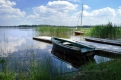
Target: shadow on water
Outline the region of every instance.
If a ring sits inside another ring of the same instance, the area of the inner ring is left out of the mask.
[[[112,51],[106,50],[96,50],[95,52],[95,56],[96,55],[108,58],[115,59],[121,59],[121,52]]]
[[[82,65],[87,64],[90,62],[95,62],[95,61],[93,57],[87,58],[89,59],[84,59],[81,57],[71,56],[67,54],[65,54],[56,50],[52,49],[51,53],[55,56],[53,57],[55,57],[60,60],[70,64],[75,68],[79,69]]]

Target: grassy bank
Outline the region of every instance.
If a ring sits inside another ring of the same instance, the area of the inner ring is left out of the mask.
[[[68,76],[67,79],[68,80],[121,80],[121,67],[120,69],[121,65],[120,62],[121,64],[121,59],[115,59],[117,60],[112,60],[107,62],[98,64],[94,63],[88,63],[88,64],[81,67],[82,69],[82,71],[76,73],[76,74]]]
[[[82,74],[86,76],[84,77],[83,78],[83,79],[82,78],[81,76],[81,80],[114,80],[120,80],[121,79],[120,75],[121,77],[121,67],[120,69],[121,65],[120,62],[121,64],[121,60],[119,59],[116,60],[113,60],[108,62],[97,64],[99,65],[95,64],[88,64],[88,65],[83,67],[84,72],[83,70],[82,73]]]

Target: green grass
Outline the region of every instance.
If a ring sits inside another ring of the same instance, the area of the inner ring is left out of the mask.
[[[120,69],[121,65],[120,62],[121,64],[121,60],[119,59],[115,60],[113,60],[108,62],[97,64],[95,64],[91,63],[93,64],[88,64],[88,65],[83,67],[83,69],[82,73],[87,75],[84,75],[87,77],[83,77],[83,79],[81,80],[120,80],[121,79],[120,75],[121,77],[121,67]]]
[[[69,76],[68,80],[121,80],[121,76],[120,78],[121,74],[121,66],[120,62],[121,64],[121,59],[114,59],[116,60],[107,61],[109,62],[105,62],[98,64],[93,62],[87,63],[89,64],[84,65],[80,68],[83,70],[73,75]]]
[[[92,26],[90,29],[89,34],[88,32],[89,36],[93,37],[102,38],[114,39],[121,38],[120,34],[121,36],[121,27],[120,29],[121,26],[113,25],[110,21],[108,24],[104,25],[100,25]]]
[[[0,74],[0,80],[64,80],[63,75],[62,77],[62,73],[64,69],[62,67],[58,68],[55,62],[49,57],[45,57],[44,59],[46,60],[42,61],[44,60],[36,60],[35,57],[35,53],[25,52],[25,56],[22,56],[25,58],[22,60],[17,60],[15,55],[12,56],[14,57],[10,57],[15,60],[13,62],[11,62],[11,59],[6,59],[6,62],[2,62],[1,61],[0,66],[2,66]],[[12,65],[12,69],[11,67]]]
[[[121,38],[120,34],[121,36],[121,27],[120,29],[121,25],[112,24],[110,21],[109,23],[104,25],[105,24],[99,25],[95,25],[90,28],[78,28],[77,31],[79,31],[79,30],[85,33],[84,34],[83,36],[87,36],[99,38],[102,38],[115,39]],[[69,38],[71,34],[72,35],[73,35],[75,30],[75,28],[70,28],[66,26],[41,26],[35,29],[37,30],[35,31],[39,32],[39,35],[53,36],[60,37]]]
[[[74,34],[71,32],[74,30],[66,26],[39,26],[41,27],[37,27],[36,30],[39,34],[39,35],[44,36],[42,35],[46,36],[50,36],[63,37],[70,37],[70,34]]]

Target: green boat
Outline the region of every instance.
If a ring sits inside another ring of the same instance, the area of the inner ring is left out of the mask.
[[[78,69],[83,65],[89,62],[95,62],[94,57],[91,57],[87,59],[85,59],[78,57],[72,56],[65,54],[59,52],[52,49],[51,53],[52,53],[54,57],[64,62],[71,64],[73,67]]]
[[[95,48],[96,47],[92,47],[85,45],[87,44],[81,44],[71,41],[59,38],[53,37],[51,39],[53,46],[53,50],[58,51],[61,53],[63,53],[71,56],[82,57],[90,57],[94,56]]]

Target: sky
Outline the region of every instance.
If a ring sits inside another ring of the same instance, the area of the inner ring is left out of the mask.
[[[49,25],[59,25],[72,26],[76,26],[81,25],[81,18],[80,18],[82,10],[82,3],[83,5],[83,10],[82,21],[82,25],[91,25],[106,24],[109,22],[111,22],[115,24],[120,25],[121,24],[120,20],[121,22],[121,0],[0,0],[0,26],[9,26],[26,25],[44,25],[42,24]]]

